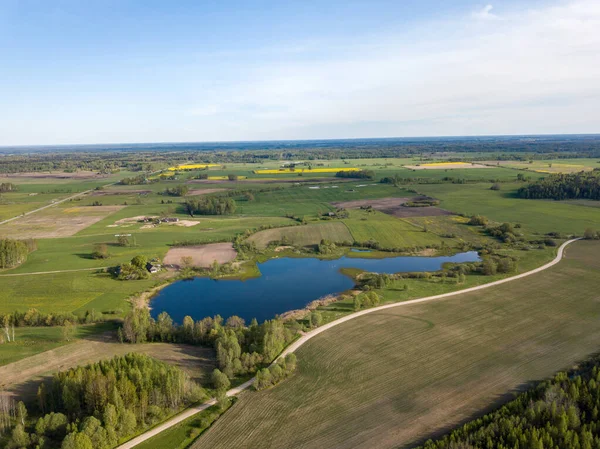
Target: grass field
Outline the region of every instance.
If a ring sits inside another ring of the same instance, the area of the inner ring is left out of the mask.
[[[363,199],[394,197],[406,197],[412,195],[406,191],[393,186],[369,182],[351,182],[346,183],[336,183],[329,185],[319,185],[317,190],[305,185],[289,188],[282,190],[257,194],[255,201],[247,203],[240,203],[237,211],[241,214],[269,216],[282,216],[286,214],[291,214],[299,216],[319,214],[335,210],[331,203],[336,202]],[[356,187],[363,184],[365,187]]]
[[[261,392],[244,392],[237,404],[194,444],[194,448],[266,447],[275,448],[303,447],[372,448],[410,447],[417,442],[460,423],[511,397],[508,393],[569,366],[597,350],[600,339],[600,281],[598,277],[600,242],[577,242],[567,249],[566,259],[556,266],[539,274],[504,285],[438,302],[408,306],[368,315],[344,324],[313,339],[298,351],[299,365],[297,373],[277,387]]]
[[[135,447],[138,449],[184,449],[190,446],[199,435],[203,431],[215,421],[221,414],[217,406],[213,406],[187,419],[173,427],[146,441]]]
[[[0,345],[0,366],[8,364],[31,356],[46,351],[57,348],[76,341],[79,339],[84,339],[101,332],[110,330],[116,327],[115,323],[109,322],[90,325],[77,326],[75,331],[74,338],[71,342],[66,342],[63,337],[62,332],[62,327],[21,327],[15,329],[15,341],[13,342]]]
[[[390,248],[420,246],[425,246],[433,244],[441,244],[443,240],[450,244],[453,239],[444,239],[433,233],[425,232],[422,226],[415,225],[401,219],[387,215],[381,212],[375,211],[368,212],[360,210],[351,210],[349,219],[343,219],[355,241],[365,242],[370,239],[374,239],[383,246]]]
[[[469,215],[482,215],[499,222],[505,222],[520,223],[530,229],[540,233],[555,232],[572,233],[581,235],[587,227],[596,228],[600,222],[600,208],[584,207],[574,204],[549,200],[528,200],[515,197],[517,189],[524,184],[503,184],[500,191],[490,190],[489,185],[482,184],[466,185],[444,184],[446,185],[422,185],[415,187],[420,193],[433,196],[441,200],[440,207],[458,213]]]
[[[257,233],[248,238],[249,241],[254,241],[258,248],[263,249],[272,241],[280,241],[285,238],[290,244],[297,246],[305,246],[318,244],[323,239],[335,242],[354,241],[345,224],[341,222],[325,222],[323,223],[288,227],[265,230]]]

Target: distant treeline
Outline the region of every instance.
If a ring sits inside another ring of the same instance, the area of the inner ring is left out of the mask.
[[[371,170],[360,170],[358,171],[340,171],[335,174],[336,177],[341,178],[346,178],[367,179],[375,179],[375,172]]]
[[[600,447],[600,360],[596,358],[576,371],[568,373],[564,372],[559,373],[552,379],[542,383],[496,411],[464,425],[438,441],[428,441],[419,449],[441,449],[464,448],[500,449],[511,448],[534,449],[595,449]]]
[[[25,262],[29,253],[37,248],[37,244],[35,240],[31,239],[24,240],[0,239],[0,268],[13,268]]]
[[[102,145],[74,146],[48,148],[32,147],[27,155],[12,149],[0,149],[0,173],[55,170],[62,171],[90,170],[102,173],[109,173],[119,170],[142,171],[152,171],[183,163],[261,163],[267,160],[277,161],[281,160],[292,161],[304,160],[409,157],[421,157],[425,160],[438,158],[449,153],[487,153],[473,159],[519,160],[600,157],[600,136],[541,136],[432,138],[396,139],[363,139],[308,141],[262,142],[232,142],[210,143]]]
[[[537,181],[519,189],[518,194],[521,198],[534,199],[552,199],[556,200],[575,199],[581,199],[600,200],[600,171],[592,171],[594,172],[567,174],[561,174],[553,175]]]
[[[216,197],[204,197],[197,199],[188,199],[184,204],[186,210],[192,217],[194,214],[205,215],[224,215],[233,214],[236,209],[236,202],[232,198]]]

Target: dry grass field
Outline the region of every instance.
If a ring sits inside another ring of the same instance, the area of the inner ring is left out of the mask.
[[[530,382],[544,378],[583,359],[600,348],[600,261],[597,256],[600,250],[600,242],[578,242],[566,249],[566,258],[559,264],[541,273],[500,286],[444,300],[398,308],[371,314],[348,322],[311,340],[298,351],[299,366],[296,374],[278,386],[262,392],[248,392],[193,445],[193,449],[242,447],[247,448],[406,448],[457,425],[512,397],[511,393],[526,386]]]
[[[255,242],[258,248],[263,249],[271,242],[286,239],[291,244],[299,246],[304,246],[318,244],[323,239],[335,242],[352,241],[354,240],[345,224],[340,222],[331,222],[318,224],[270,229],[258,232],[249,237],[248,240]]]
[[[163,260],[164,264],[178,266],[182,265],[182,258],[187,257],[191,258],[192,266],[206,268],[211,266],[215,260],[220,264],[231,262],[236,258],[237,254],[231,243],[216,243],[210,244],[194,246],[174,247],[169,250]]]
[[[69,237],[114,213],[122,209],[123,206],[111,205],[113,206],[92,206],[70,207],[66,208],[58,207],[53,207],[2,225],[0,225],[0,236],[4,236],[21,239],[28,238],[50,238]]]

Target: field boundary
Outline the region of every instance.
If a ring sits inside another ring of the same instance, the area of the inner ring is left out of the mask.
[[[290,345],[281,353],[273,363],[289,354],[294,352],[312,338],[333,327],[358,317],[383,310],[447,298],[488,288],[517,280],[543,271],[554,266],[562,260],[565,248],[570,244],[582,238],[577,238],[566,241],[559,247],[556,257],[551,261],[535,269],[507,278],[495,281],[489,283],[452,292],[384,305],[360,311],[347,315],[308,332]],[[117,447],[117,449],[130,449],[189,418],[215,404],[217,399],[213,399],[188,409],[164,423]],[[226,392],[228,397],[235,396],[247,389],[254,383],[255,377],[238,386]]]

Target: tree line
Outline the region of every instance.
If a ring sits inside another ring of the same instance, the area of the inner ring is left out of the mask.
[[[193,217],[194,214],[205,215],[224,215],[233,214],[236,209],[236,204],[235,200],[231,198],[215,197],[204,197],[197,199],[189,199],[185,201],[184,205],[187,213]]]
[[[532,389],[521,395],[498,410],[466,424],[437,441],[428,441],[419,449],[450,449],[454,448],[475,449],[506,449],[510,448],[529,449],[600,449],[600,359],[594,358],[575,371],[558,373],[550,380],[542,382]]]
[[[0,268],[13,268],[25,262],[29,253],[37,248],[37,244],[35,240],[31,239],[24,240],[4,239],[0,239]]]
[[[586,172],[570,174],[561,174],[553,175],[537,181],[519,189],[518,194],[521,198],[532,199],[552,199],[556,200],[575,199],[581,199],[600,200],[600,171],[596,170],[592,172]]]
[[[40,417],[36,420],[28,418],[27,408],[21,403],[17,404],[12,420],[14,424],[7,448],[107,449],[116,446],[118,442],[160,421],[169,413],[207,397],[205,391],[191,380],[182,370],[144,355],[132,353],[127,355],[57,373],[50,382],[40,384],[37,395],[37,407]]]
[[[226,321],[218,315],[214,317],[206,317],[196,322],[189,316],[184,317],[182,325],[177,325],[166,312],[160,313],[155,321],[147,308],[134,309],[125,317],[122,328],[118,331],[120,340],[132,343],[140,343],[152,341],[185,343],[214,346],[218,367],[229,379],[239,375],[252,374],[263,364],[267,364],[274,360],[294,337],[295,333],[284,325],[280,319],[269,320],[259,324],[255,319],[247,326],[241,317],[231,316]]]

